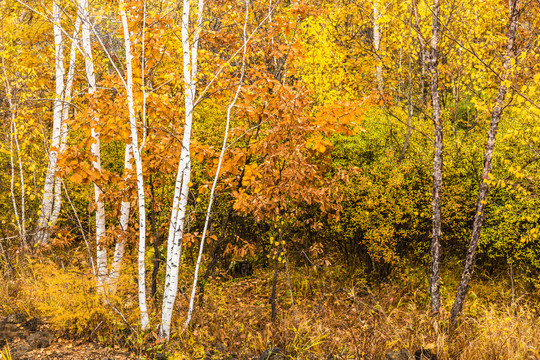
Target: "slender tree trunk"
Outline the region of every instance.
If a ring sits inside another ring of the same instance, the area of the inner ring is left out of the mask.
[[[441,251],[441,198],[443,167],[443,126],[441,116],[441,105],[438,84],[438,44],[440,33],[440,0],[435,0],[433,8],[432,36],[430,44],[428,67],[431,77],[431,82],[430,86],[432,101],[434,128],[434,145],[435,151],[434,155],[433,170],[432,209],[432,224],[431,255],[432,261],[431,266],[429,287],[430,287],[431,310],[433,314],[437,314],[441,306],[440,293],[440,273]]]
[[[56,85],[53,112],[53,120],[52,139],[49,154],[49,160],[46,174],[41,207],[41,212],[38,221],[38,228],[35,236],[33,242],[37,243],[41,242],[48,243],[50,239],[50,233],[51,219],[53,211],[56,166],[57,162],[61,138],[63,98],[64,88],[64,76],[65,72],[63,62],[64,57],[63,52],[60,7],[56,1],[53,1],[53,26],[55,49],[55,81]]]
[[[383,76],[381,62],[380,48],[381,36],[381,32],[379,20],[381,16],[379,0],[375,0],[373,7],[373,42],[376,60],[377,62],[375,73],[377,84],[377,89],[381,94],[383,90]]]
[[[403,145],[402,150],[398,159],[398,162],[401,162],[405,157],[411,135],[411,125],[413,114],[413,101],[412,96],[413,92],[412,69],[412,61],[411,56],[412,50],[409,44],[408,53],[408,90],[407,94],[408,108],[407,133]],[[412,40],[412,33],[411,29],[412,25],[412,9],[409,18],[409,36]]]
[[[221,232],[219,237],[213,245],[212,255],[212,259],[209,265],[207,266],[200,289],[199,296],[199,307],[204,303],[204,297],[205,285],[211,274],[212,274],[219,259],[224,250],[224,245],[223,245],[226,233],[226,229],[233,209],[230,209],[224,217],[221,224]]]
[[[168,340],[170,335],[170,326],[178,285],[178,275],[181,253],[181,248],[189,190],[189,185],[191,174],[190,141],[191,142],[192,121],[196,91],[197,58],[198,42],[200,23],[195,27],[193,43],[190,45],[189,32],[190,0],[183,0],[182,29],[183,64],[185,99],[185,119],[183,139],[176,182],[168,237],[166,271],[164,288],[160,334],[161,338]],[[203,0],[199,0],[199,18],[202,22],[202,15],[204,4]]]
[[[231,112],[239,95],[243,80],[244,75],[245,57],[247,45],[247,36],[246,31],[249,11],[248,0],[245,0],[245,18],[243,34],[244,42],[242,63],[240,79],[235,95],[228,107],[227,111],[226,124],[220,156],[219,158],[216,172],[212,186],[207,210],[205,220],[198,256],[196,264],[192,289],[187,315],[184,326],[187,326],[190,322],[192,317],[195,299],[199,269],[202,257],[206,234],[210,221],[212,207],[215,194],[215,190],[219,179],[221,168],[226,150],[231,117]],[[202,14],[199,14],[199,24],[202,20]]]
[[[25,189],[24,174],[22,166],[22,159],[18,139],[18,134],[16,120],[16,107],[12,99],[12,95],[10,83],[6,72],[4,59],[2,56],[2,69],[4,74],[6,89],[6,96],[8,101],[10,114],[10,161],[11,169],[10,190],[15,218],[19,234],[21,246],[27,246],[26,237],[25,214]],[[21,193],[21,216],[20,218],[14,190],[15,178],[15,171],[13,155],[14,151],[13,146],[14,142],[17,150],[19,170]]]
[[[279,267],[279,249],[278,247],[276,255],[275,253],[274,266],[274,270],[272,286],[271,297],[270,301],[271,305],[271,317],[272,321],[275,321],[277,317],[277,306],[276,301],[277,283]]]
[[[492,160],[500,118],[504,109],[504,102],[508,89],[507,82],[510,76],[511,70],[511,62],[515,57],[515,44],[519,15],[519,10],[520,0],[509,0],[509,18],[506,53],[500,85],[491,116],[491,122],[485,151],[484,164],[482,175],[482,182],[480,183],[475,215],[474,218],[471,237],[468,248],[464,268],[454,304],[450,314],[450,319],[451,323],[455,323],[457,316],[461,313],[466,296],[470,287],[470,283],[475,265],[477,251],[483,223],[485,206],[489,192],[489,187],[490,175],[492,168]]]
[[[170,325],[172,318],[172,312],[178,288],[178,275],[181,253],[181,245],[187,205],[191,167],[189,147],[191,132],[191,116],[189,116],[189,122],[186,122],[184,129],[184,135],[180,160],[175,188],[175,196],[173,200],[173,206],[169,231],[167,249],[166,271],[164,287],[162,311],[162,317],[160,329],[160,337],[164,339],[168,340],[170,335]]]
[[[81,14],[78,12],[72,39],[72,43],[70,51],[70,60],[68,68],[68,72],[63,97],[61,124],[60,144],[59,153],[60,157],[64,152],[66,147],[68,130],[67,125],[67,120],[69,116],[69,112],[73,82],[75,72],[75,68],[77,45],[81,23]],[[54,195],[54,205],[50,221],[53,226],[58,219],[61,210],[62,192],[62,182],[60,178],[56,176],[55,180]]]
[[[129,200],[123,200],[121,204],[120,217],[119,226],[120,224],[120,233],[117,238],[111,269],[109,273],[108,284],[108,291],[113,294],[116,293],[117,285],[124,254],[130,213],[131,203]],[[132,169],[131,158],[132,160],[132,144],[126,144],[124,158],[124,169],[129,173]],[[129,174],[126,174],[125,183],[127,188],[127,183],[129,178]],[[128,196],[128,194],[124,194],[124,196]]]
[[[145,202],[144,183],[142,163],[138,142],[138,137],[135,113],[134,109],[132,68],[131,57],[131,45],[126,13],[124,9],[126,3],[122,2],[120,5],[120,10],[124,34],[124,41],[126,56],[126,72],[127,76],[126,89],[128,103],[131,134],[133,156],[135,160],[137,181],[138,204],[139,216],[139,237],[138,260],[138,285],[140,317],[142,331],[148,329],[149,321],[146,299],[146,280],[145,259],[146,237],[146,215]]]
[[[20,220],[17,202],[14,189],[15,179],[15,170],[13,156],[14,151],[13,146],[14,140],[17,136],[16,125],[14,119],[12,118],[10,126],[10,153],[11,175],[10,188],[13,207],[16,222],[19,233],[19,236],[21,240],[21,244],[24,244],[25,240],[25,236],[22,225]]]
[[[151,199],[150,214],[151,226],[154,239],[154,251],[153,268],[151,280],[151,297],[156,305],[157,303],[156,295],[157,293],[157,279],[161,258],[159,252],[159,246],[162,242],[162,238],[158,230],[156,220],[156,213],[154,205],[155,201],[154,183],[153,182],[152,176],[150,176],[150,181],[149,181],[151,193]]]
[[[98,291],[103,294],[108,275],[107,264],[107,247],[103,242],[105,234],[105,205],[102,197],[103,193],[99,182],[94,181],[94,199],[96,206],[96,243],[97,247],[96,254],[97,279]],[[96,90],[96,84],[90,35],[90,20],[88,4],[88,0],[80,0],[79,6],[82,16],[82,32],[81,41],[84,54],[86,74],[88,82],[88,92],[91,96]],[[100,142],[99,133],[95,128],[99,123],[99,119],[96,115],[91,120],[91,135],[94,141],[91,146],[92,164],[95,176],[98,177],[101,173]]]
[[[24,175],[22,161],[22,157],[21,150],[19,144],[17,127],[15,122],[13,123],[14,131],[14,139],[18,157],[19,177],[21,192],[21,235],[22,233],[23,244],[26,243],[27,232],[26,231],[26,223],[25,186]]]

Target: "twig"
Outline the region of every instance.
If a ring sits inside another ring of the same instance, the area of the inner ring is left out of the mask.
[[[74,206],[68,193],[67,188],[63,180],[61,180],[67,199],[70,204],[76,218],[82,236],[87,248],[90,265],[94,276],[96,276],[96,272],[90,246],[86,238],[82,224],[79,218],[76,210]]]
[[[286,257],[286,270],[288,283],[290,295],[291,303],[293,311],[293,314],[296,320],[297,317],[296,314],[295,305],[294,301],[293,294],[290,277],[288,264],[288,260]]]

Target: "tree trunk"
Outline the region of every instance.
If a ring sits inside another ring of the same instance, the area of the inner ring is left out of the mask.
[[[271,297],[270,301],[271,305],[271,317],[272,321],[275,321],[277,317],[277,307],[276,300],[277,284],[279,265],[279,246],[275,255],[274,264],[274,270],[272,286]]]
[[[498,92],[493,110],[491,116],[491,122],[485,151],[484,164],[482,175],[482,182],[480,183],[478,196],[471,237],[468,248],[464,268],[453,307],[450,314],[450,319],[451,323],[455,323],[457,316],[461,313],[466,296],[470,287],[470,281],[472,277],[476,259],[476,254],[483,224],[484,212],[489,192],[489,187],[490,175],[492,168],[492,160],[499,123],[504,107],[504,102],[508,89],[507,83],[511,69],[511,62],[515,57],[515,44],[519,15],[519,8],[520,0],[509,0],[509,12],[510,12],[508,28],[506,54],[503,66],[503,72]]]
[[[383,78],[381,62],[380,49],[381,35],[381,31],[380,27],[379,20],[381,16],[379,0],[375,0],[373,7],[373,43],[377,65],[376,66],[375,75],[377,83],[377,89],[379,93],[383,93]]]
[[[246,32],[248,17],[248,0],[245,0],[245,18],[243,36],[244,42],[241,72],[239,84],[236,90],[235,95],[229,105],[227,110],[226,125],[224,132],[222,147],[218,163],[216,172],[212,186],[203,229],[198,256],[195,269],[191,295],[187,315],[184,326],[187,326],[190,322],[192,317],[195,300],[199,268],[201,262],[206,235],[210,221],[211,215],[211,211],[215,195],[215,190],[218,182],[223,161],[227,146],[228,136],[231,120],[231,112],[239,95],[243,80],[244,75],[245,59],[247,44],[247,36]],[[202,12],[200,12],[198,21],[199,25],[202,21]],[[196,51],[195,43],[193,51]]]
[[[56,166],[58,158],[61,137],[62,117],[64,85],[64,77],[63,52],[60,7],[57,2],[53,2],[53,26],[55,50],[55,97],[53,109],[53,118],[52,139],[49,154],[49,160],[46,174],[41,207],[41,212],[38,221],[38,228],[33,240],[34,243],[48,243],[50,240],[50,234],[51,218],[53,210]]]
[[[68,128],[67,127],[67,120],[69,116],[69,112],[73,82],[75,71],[75,67],[78,35],[81,24],[81,15],[79,11],[78,12],[72,39],[72,43],[70,53],[70,60],[68,68],[68,72],[63,97],[61,125],[59,156],[63,154],[66,148]],[[53,226],[58,219],[61,210],[62,190],[62,183],[61,178],[56,177],[54,191],[54,205],[50,221]]]
[[[14,188],[15,180],[15,170],[13,156],[14,151],[13,148],[13,143],[17,138],[17,129],[13,114],[12,116],[10,127],[10,161],[11,167],[10,190],[14,213],[17,226],[19,232],[19,236],[21,240],[21,245],[24,245],[26,240],[24,239],[26,238],[24,229],[21,224]],[[17,154],[20,156],[20,153]],[[21,189],[24,191],[24,188]]]
[[[443,126],[441,116],[441,105],[438,84],[438,49],[437,49],[440,33],[440,25],[439,21],[440,9],[440,0],[435,0],[433,10],[432,35],[430,44],[428,68],[431,76],[431,82],[430,86],[432,101],[434,128],[434,150],[435,148],[433,167],[432,211],[432,225],[431,256],[432,260],[430,274],[430,280],[429,284],[430,290],[431,308],[432,314],[438,314],[441,305],[440,294],[440,272],[441,250],[441,198],[443,167]]]
[[[121,233],[118,235],[113,258],[111,270],[109,274],[108,285],[108,291],[113,294],[116,292],[117,284],[120,273],[122,263],[125,250],[125,246],[129,220],[131,205],[130,200],[123,200],[121,204],[120,217],[119,225]],[[126,144],[124,158],[124,169],[128,171],[132,171],[132,166],[131,162],[132,156],[132,144]],[[126,175],[125,179],[125,187],[127,187],[127,183],[129,179],[129,175]],[[128,194],[124,194],[124,196],[128,196]]]
[[[183,0],[182,31],[183,65],[185,97],[185,121],[181,152],[175,185],[175,190],[168,236],[166,269],[160,330],[160,337],[168,341],[170,334],[170,326],[178,285],[178,275],[181,253],[181,247],[187,206],[191,173],[191,164],[190,149],[193,113],[196,91],[197,54],[199,27],[197,26],[194,34],[193,49],[191,49],[189,34],[190,0]],[[204,2],[199,0],[199,14],[202,20],[202,14]]]
[[[94,199],[96,206],[96,242],[97,248],[96,252],[97,280],[98,292],[103,293],[108,276],[107,263],[107,248],[103,241],[105,234],[105,205],[102,196],[101,184],[94,180]],[[82,23],[82,34],[81,39],[85,62],[85,68],[88,84],[88,92],[91,96],[96,90],[96,84],[90,35],[90,20],[88,4],[88,0],[80,0],[79,4]],[[91,120],[91,135],[94,140],[91,146],[92,163],[94,176],[98,177],[101,173],[100,142],[99,133],[96,131],[96,127],[99,123],[99,119],[95,115]]]
[[[138,287],[141,328],[143,331],[148,328],[149,322],[146,299],[146,280],[145,260],[146,238],[146,215],[145,202],[144,183],[142,161],[139,149],[137,127],[134,108],[132,68],[131,57],[132,59],[130,37],[125,9],[125,2],[120,3],[120,10],[124,34],[124,41],[126,56],[126,71],[127,77],[126,86],[131,134],[132,141],[131,146],[136,167],[138,201],[139,219],[139,236],[138,259]]]

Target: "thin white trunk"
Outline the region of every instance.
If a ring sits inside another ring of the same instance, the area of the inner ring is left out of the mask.
[[[105,244],[103,244],[103,239],[105,235],[105,209],[104,202],[102,198],[103,193],[98,184],[94,181],[94,196],[96,207],[96,242],[97,246],[96,255],[97,279],[98,291],[103,293],[107,277],[107,249]],[[93,94],[96,90],[96,85],[92,52],[90,34],[90,20],[87,0],[80,0],[79,4],[82,15],[82,35],[81,39],[85,63],[85,67],[88,84],[88,90],[89,94]],[[94,174],[101,174],[100,145],[99,132],[97,132],[94,126],[100,120],[95,118],[91,120],[91,134],[94,140],[91,146],[92,162]]]
[[[146,0],[143,0],[143,17],[142,32],[141,55],[141,84],[143,96],[142,113],[142,120],[143,132],[142,137],[141,150],[143,148],[146,140],[147,134],[146,111],[146,97],[147,97],[145,81],[145,43],[146,21]]]
[[[62,106],[61,129],[59,155],[63,154],[66,148],[68,128],[67,127],[67,120],[69,116],[69,105],[71,101],[71,97],[75,68],[78,35],[81,23],[81,15],[78,10],[77,17],[73,34],[70,55],[70,59],[67,77],[63,99],[64,99]],[[54,204],[50,221],[53,226],[56,223],[61,209],[62,193],[62,182],[60,178],[56,176],[54,191]]]
[[[26,214],[25,205],[25,189],[24,174],[22,164],[22,155],[20,149],[18,138],[18,133],[15,121],[13,122],[14,132],[14,139],[17,151],[18,157],[19,173],[20,177],[21,197],[21,229],[23,241],[24,244],[26,241],[26,225],[25,212]]]
[[[175,187],[175,196],[173,200],[173,208],[169,230],[167,258],[162,310],[162,316],[160,333],[160,337],[168,340],[170,333],[170,326],[174,304],[178,286],[178,275],[181,251],[181,246],[189,189],[190,174],[191,166],[189,150],[189,145],[191,133],[191,124],[186,122],[180,161],[179,163],[177,180]]]
[[[13,156],[13,140],[16,135],[15,123],[12,118],[10,126],[10,153],[11,173],[11,177],[10,188],[13,207],[18,230],[20,238],[21,238],[21,242],[24,242],[25,237],[24,237],[22,228],[19,216],[18,206],[17,205],[14,188],[15,178],[15,172]]]
[[[79,228],[87,249],[88,255],[89,268],[96,277],[96,271],[92,254],[92,251],[89,243],[86,237],[84,229],[77,212],[70,197],[66,187],[63,181],[61,180],[66,196],[67,200],[70,205],[74,215],[77,221]]]
[[[38,225],[37,233],[34,239],[34,243],[42,242],[48,244],[50,236],[51,217],[53,209],[55,176],[61,136],[62,118],[62,109],[63,105],[62,101],[64,89],[64,73],[62,39],[60,8],[58,3],[53,1],[53,25],[55,49],[55,81],[56,85],[53,112],[53,120],[52,139],[49,154],[49,161],[45,181],[40,216],[38,221]]]
[[[6,88],[6,95],[10,111],[10,155],[11,173],[10,190],[16,222],[21,241],[21,245],[26,245],[25,213],[25,200],[24,177],[22,166],[22,162],[19,144],[18,142],[17,129],[15,120],[15,107],[12,101],[11,94],[11,89],[5,66],[4,58],[2,56],[2,67]],[[21,190],[21,218],[19,218],[19,213],[14,190],[15,176],[15,171],[13,157],[13,143],[15,139],[16,148],[17,148]]]
[[[181,253],[181,247],[189,190],[189,185],[191,174],[190,141],[192,128],[192,119],[196,90],[197,62],[198,42],[204,7],[204,0],[198,0],[198,20],[194,30],[193,43],[190,44],[189,33],[190,0],[183,0],[182,31],[183,65],[185,96],[185,122],[182,146],[175,188],[168,241],[168,247],[162,311],[162,318],[160,330],[160,337],[168,340],[170,335],[170,325],[178,284],[178,275]]]
[[[206,235],[210,220],[211,211],[215,194],[215,189],[217,185],[224,156],[227,146],[228,135],[230,124],[231,111],[235,104],[241,89],[244,75],[245,63],[245,57],[247,45],[247,39],[246,30],[249,11],[248,4],[248,0],[245,0],[245,19],[243,31],[243,36],[244,42],[242,63],[240,81],[233,99],[230,103],[227,110],[226,125],[224,133],[223,142],[221,151],[216,172],[211,190],[209,202],[207,209],[203,231],[198,256],[194,273],[194,277],[188,311],[184,326],[188,326],[192,318],[195,298],[198,278],[198,274],[203,252]]]
[[[377,63],[375,72],[377,84],[377,90],[381,93],[383,90],[383,79],[381,61],[380,52],[381,32],[379,20],[381,16],[381,13],[379,7],[379,0],[375,0],[373,7],[373,42],[376,59]]]
[[[138,145],[138,137],[136,120],[134,108],[132,70],[130,37],[126,13],[124,9],[125,3],[120,3],[120,11],[124,33],[124,41],[126,56],[126,69],[127,77],[126,86],[132,142],[132,149],[136,167],[138,198],[139,220],[139,238],[138,261],[139,306],[140,310],[141,326],[142,330],[147,330],[149,323],[146,300],[145,277],[145,252],[146,230],[144,183],[143,175],[142,162]]]
[[[125,200],[121,202],[120,223],[121,234],[119,234],[115,247],[111,270],[109,274],[109,278],[108,291],[113,294],[116,292],[117,284],[120,273],[122,263],[125,250],[125,245],[129,220],[131,205],[130,200]],[[127,171],[132,169],[131,159],[132,159],[132,144],[126,144],[124,162],[124,167]],[[127,183],[129,176],[126,176],[125,182],[127,187]]]

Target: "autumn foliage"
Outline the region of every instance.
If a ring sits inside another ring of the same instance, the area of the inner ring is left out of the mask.
[[[22,310],[45,318],[65,337],[85,337],[137,349],[143,355],[162,350],[165,332],[161,317],[173,242],[178,246],[179,270],[169,350],[181,358],[235,356],[248,359],[277,344],[292,358],[379,358],[392,349],[429,347],[443,359],[496,358],[522,359],[539,355],[536,305],[540,283],[540,120],[539,3],[514,1],[519,10],[514,45],[509,47],[509,1],[441,2],[437,63],[428,63],[434,23],[432,2],[406,1],[240,1],[218,0],[177,2],[146,0],[92,2],[85,16],[83,1],[3,1],[0,5],[0,194],[0,314]],[[443,145],[441,204],[441,306],[438,313],[430,312],[428,290],[433,224],[433,166],[435,147],[432,79],[436,64]],[[481,204],[484,212],[472,284],[460,322],[452,325],[448,319],[470,241],[480,185],[486,183],[490,194]],[[506,89],[489,176],[483,178],[486,140],[500,88]],[[253,277],[236,280],[230,265],[234,261],[248,261],[255,269]],[[57,216],[39,224],[47,197],[61,199]],[[199,265],[194,318],[185,322],[194,272]],[[58,94],[61,68],[67,74],[73,68],[72,95]],[[149,328],[140,329],[140,296],[148,300]],[[54,107],[61,105],[68,117],[56,122]],[[58,147],[53,146],[57,123],[64,129]],[[137,289],[142,267],[147,291]],[[95,75],[95,91],[91,91],[89,63]],[[105,234],[97,234],[102,209]],[[99,263],[105,264],[106,280],[99,278]],[[127,16],[128,39],[122,27],[122,13]],[[47,191],[47,174],[58,184]],[[137,164],[132,144],[140,151],[140,169]],[[493,337],[506,345],[487,346]],[[122,264],[116,280],[113,262]],[[51,153],[59,156],[51,171]],[[46,231],[48,242],[34,236]]]

